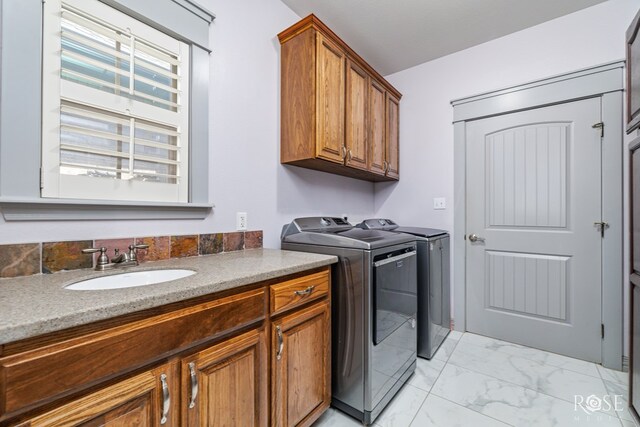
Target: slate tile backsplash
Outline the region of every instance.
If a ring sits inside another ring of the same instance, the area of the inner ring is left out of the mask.
[[[25,276],[41,273],[41,257],[40,244],[35,243],[31,244],[0,245],[0,278],[8,277]]]
[[[244,249],[244,232],[233,232],[231,233],[225,233],[223,237],[223,248],[224,252],[238,251]]]
[[[184,236],[171,236],[171,247],[170,254],[171,258],[187,257],[194,256],[198,255],[198,235],[188,235]]]
[[[223,233],[217,233],[213,234],[204,234],[200,235],[199,244],[199,253],[202,255],[214,254],[219,253],[223,251]]]
[[[156,237],[146,237],[136,238],[136,244],[145,244],[149,246],[149,248],[145,250],[139,250],[137,253],[137,257],[139,262],[162,260],[170,258],[170,248],[171,240],[170,236],[158,236]]]
[[[244,237],[244,245],[245,249],[249,249],[262,248],[263,244],[263,231],[246,231]]]
[[[180,236],[154,236],[130,238],[88,240],[0,245],[0,278],[6,278],[32,275],[41,273],[51,273],[66,270],[93,268],[95,256],[83,254],[82,249],[94,247],[106,247],[109,258],[114,257],[114,250],[128,251],[128,246],[133,243],[150,245],[147,250],[138,250],[138,262],[154,261],[172,258],[215,254],[225,252],[262,248],[263,238],[263,231],[248,231],[244,232],[216,233]]]
[[[43,243],[42,250],[42,273],[51,273],[64,270],[71,270],[89,268],[93,267],[93,256],[82,253],[82,249],[87,249],[93,247],[93,240],[86,240],[83,241],[49,242]]]

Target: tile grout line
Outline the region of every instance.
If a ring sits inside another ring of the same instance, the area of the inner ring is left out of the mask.
[[[491,349],[483,346],[472,343],[464,343],[473,347],[482,348],[489,351],[494,351],[510,357],[514,357],[518,358],[523,359],[536,364],[542,367],[549,367],[564,370],[576,374],[594,379],[599,379],[603,381],[603,385],[605,380],[600,373],[596,364],[596,369],[599,375],[598,377],[581,372],[555,365],[541,362],[525,357],[519,355],[515,355],[500,351]],[[614,381],[613,382],[621,385],[625,385]],[[455,367],[460,365],[457,365],[454,363]],[[606,390],[606,384],[605,387]]]
[[[547,362],[543,363],[526,356],[518,355],[511,354],[507,352],[499,350],[493,350],[506,355],[518,357],[540,364],[547,365],[563,369],[594,378],[602,378],[600,371],[598,368],[599,365],[594,362],[590,362],[579,359],[572,358],[569,356],[562,355],[557,353],[547,352],[544,350],[537,349],[530,347],[523,346],[519,344],[506,342],[509,344],[512,344],[520,347],[526,349],[531,349],[547,353],[553,355],[570,358],[580,362],[590,363],[594,365],[598,374],[598,376],[591,375],[586,373]],[[494,340],[500,341],[500,340],[482,335],[474,334],[482,337]],[[483,347],[492,350],[488,348],[481,345],[476,344],[472,343],[466,343],[478,347]]]
[[[476,413],[488,418],[493,419],[499,422],[512,427],[515,427],[515,425],[499,419],[494,417],[490,415],[485,414],[476,410],[472,408],[467,407],[460,404],[445,397],[439,395],[435,393],[430,393],[437,397],[447,401],[453,404],[462,408],[470,410]]]
[[[432,394],[437,397],[441,398],[450,402],[462,408],[465,408],[473,411],[483,416],[493,419],[510,426],[514,427],[513,424],[507,423],[503,421],[493,417],[484,414],[471,408],[468,408],[441,396],[433,392],[433,389],[440,378],[444,370],[449,363],[449,360],[455,351],[455,350],[462,339],[464,335],[464,332],[457,341],[451,353],[447,359],[444,365],[438,374],[436,378],[420,408],[424,405],[428,396]],[[418,411],[412,420],[410,425],[412,424],[420,410],[420,409]],[[458,365],[452,364],[454,366]]]
[[[571,404],[575,404],[575,402],[572,402],[566,399],[551,395],[543,391],[538,390],[519,384],[485,373],[475,370],[465,366],[462,366],[452,362],[451,365],[460,368],[470,371],[474,373],[486,376],[502,382],[528,390],[550,398],[559,400]],[[603,414],[611,416],[604,411]],[[589,378],[595,378],[594,376]],[[605,385],[605,390],[607,390],[606,387]]]
[[[609,381],[619,385],[624,386],[627,390],[628,392],[628,387],[623,384],[619,383],[615,381],[606,380],[602,375],[602,371],[598,368],[596,368],[600,377],[603,382],[606,392],[607,390],[607,395],[611,395],[611,393],[609,389],[606,384],[606,381]],[[618,418],[621,422],[621,426],[623,421],[628,421],[627,419],[623,419],[621,415],[623,411],[619,411],[615,410],[616,414]],[[637,427],[637,425],[634,420],[633,422]],[[625,401],[627,398],[627,396],[625,396]]]

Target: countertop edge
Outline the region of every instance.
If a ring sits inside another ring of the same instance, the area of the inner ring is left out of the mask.
[[[312,261],[306,261],[292,265],[259,272],[220,282],[181,289],[165,295],[155,295],[131,300],[112,306],[107,306],[92,308],[83,311],[54,318],[37,319],[32,322],[2,327],[0,331],[0,345],[38,337],[63,330],[106,320],[199,297],[217,294],[245,286],[295,274],[331,265],[337,262],[337,257],[317,254],[307,254],[326,258]]]

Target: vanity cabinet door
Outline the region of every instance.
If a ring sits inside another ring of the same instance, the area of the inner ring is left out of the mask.
[[[37,416],[18,424],[19,427],[67,427],[76,426],[91,427],[98,426],[113,427],[136,426],[144,427],[161,426],[165,427],[178,426],[178,408],[179,396],[178,363],[167,363],[157,368],[142,373],[104,388],[96,392],[72,401],[53,410]]]
[[[309,425],[319,417],[330,404],[330,303],[326,300],[272,322],[272,426],[288,426]]]
[[[191,356],[182,359],[182,425],[207,427],[224,426],[268,426],[268,371],[266,342],[264,329],[254,330],[212,346]]]

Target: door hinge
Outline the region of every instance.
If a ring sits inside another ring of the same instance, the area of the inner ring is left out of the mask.
[[[601,235],[602,239],[603,237],[604,239],[605,231],[609,226],[610,225],[606,222],[600,221],[596,222],[594,222],[594,226],[597,226]]]
[[[592,124],[592,128],[596,129],[600,129],[600,137],[603,138],[604,136],[604,126],[605,128],[604,122],[600,122],[593,125]]]
[[[604,339],[605,333],[605,328],[604,324],[601,324],[601,338]]]
[[[40,189],[42,190],[44,187],[43,172],[41,167],[39,171],[40,173]]]

